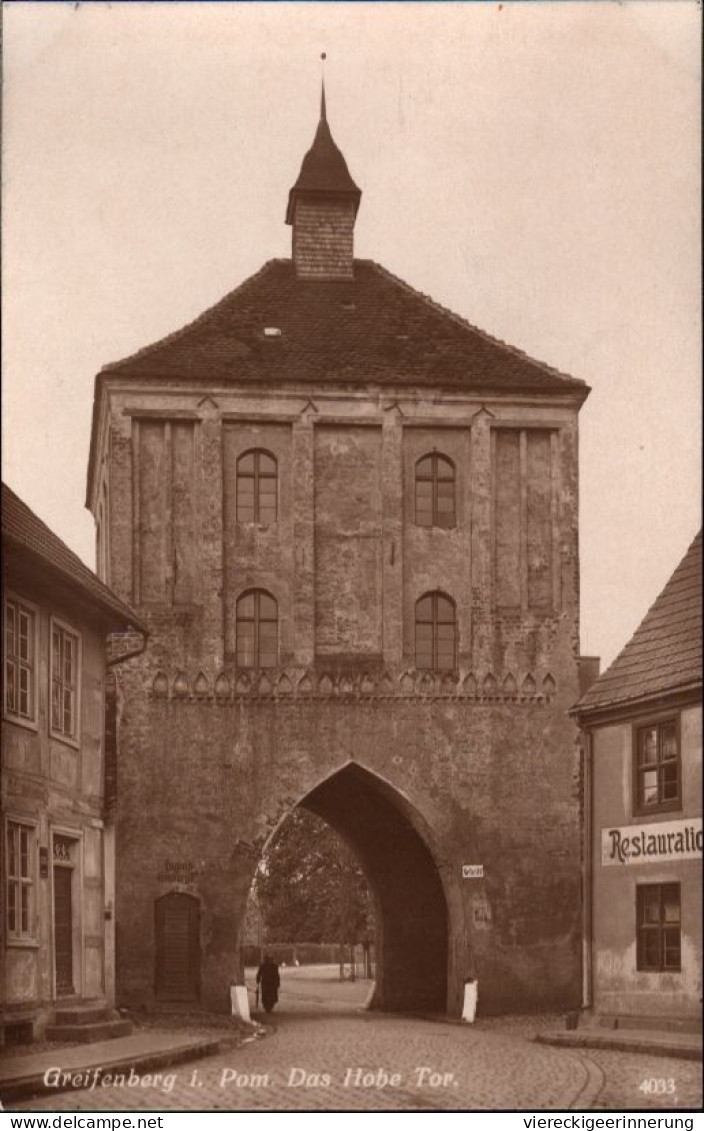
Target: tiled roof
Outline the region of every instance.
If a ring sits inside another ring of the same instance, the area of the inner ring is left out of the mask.
[[[1,523],[3,544],[16,546],[29,553],[51,573],[57,574],[72,587],[80,589],[83,594],[103,610],[115,624],[146,631],[144,624],[130,608],[120,600],[8,486],[3,482],[1,496]]]
[[[702,544],[700,531],[672,576],[629,642],[607,670],[594,682],[576,708],[577,715],[687,689],[702,686]]]
[[[326,381],[400,386],[408,383],[486,392],[573,393],[582,401],[590,391],[584,382],[562,373],[493,338],[437,304],[371,261],[356,260],[352,280],[316,281],[298,279],[291,260],[270,260],[254,275],[186,327],[126,359],[103,367],[102,374],[247,382],[285,384],[294,381]],[[280,336],[264,336],[265,327],[281,330]]]

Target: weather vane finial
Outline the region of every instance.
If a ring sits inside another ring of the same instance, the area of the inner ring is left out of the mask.
[[[320,113],[322,121],[326,121],[326,103],[325,96],[324,73],[326,56],[326,52],[322,52],[320,57],[322,62],[321,97],[321,109]]]

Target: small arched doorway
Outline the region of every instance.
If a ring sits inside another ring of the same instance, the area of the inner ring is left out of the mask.
[[[159,1001],[180,1002],[194,1002],[198,1000],[200,987],[200,905],[197,897],[181,892],[169,892],[155,901],[155,996]]]
[[[374,898],[376,926],[376,987],[370,1007],[388,1011],[445,1013],[448,1005],[448,908],[442,880],[417,813],[397,790],[374,774],[351,762],[321,783],[304,796],[298,804],[330,825],[347,843],[362,866]]]

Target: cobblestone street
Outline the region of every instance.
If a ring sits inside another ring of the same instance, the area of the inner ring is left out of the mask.
[[[696,1062],[628,1053],[560,1049],[535,1044],[531,1038],[540,1026],[558,1023],[556,1018],[491,1018],[470,1026],[355,1011],[354,1005],[368,994],[367,983],[349,986],[291,971],[285,972],[281,1006],[267,1022],[267,1035],[218,1056],[162,1071],[160,1080],[120,1087],[67,1093],[14,1105],[17,1110],[342,1110],[523,1109],[695,1107],[701,1104],[701,1065]],[[666,1094],[647,1093],[640,1089],[644,1081],[662,1081]]]

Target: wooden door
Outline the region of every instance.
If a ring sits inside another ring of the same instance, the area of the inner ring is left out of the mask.
[[[199,920],[199,904],[195,897],[182,893],[170,893],[156,901],[155,927],[156,931],[156,995],[160,1000],[173,1001],[192,1001],[198,999],[200,963]]]
[[[56,994],[60,996],[74,993],[73,976],[73,941],[72,868],[54,865],[53,876],[54,900],[54,943],[56,978]]]

